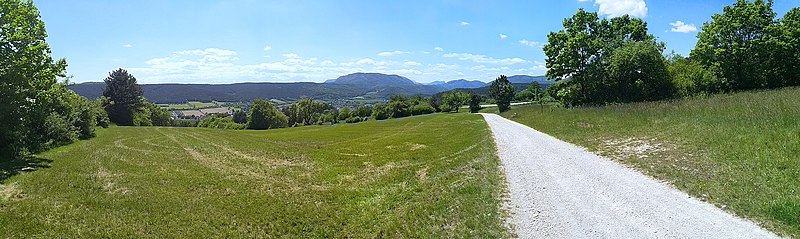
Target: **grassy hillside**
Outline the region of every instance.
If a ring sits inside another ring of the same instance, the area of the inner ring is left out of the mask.
[[[800,88],[741,93],[667,102],[658,102],[571,109],[546,109],[543,113],[537,105],[515,107],[504,116],[559,138],[582,146],[610,157],[655,177],[669,182],[678,188],[704,200],[708,200],[720,207],[762,223],[767,228],[795,237],[800,237]]]
[[[262,131],[231,131],[195,128],[118,127],[102,130],[96,138],[53,150],[40,155],[42,161],[52,160],[48,167],[10,177],[0,184],[0,237],[142,237],[147,235],[161,237],[358,237],[441,237],[495,238],[507,236],[502,224],[499,196],[503,186],[493,143],[486,124],[480,116],[465,114],[438,114],[434,115],[352,125],[318,126]]]

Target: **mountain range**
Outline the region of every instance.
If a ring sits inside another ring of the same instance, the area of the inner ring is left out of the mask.
[[[479,81],[462,79],[444,82],[440,81],[424,84],[419,83],[402,76],[376,73],[353,73],[320,83],[305,82],[293,83],[246,83],[224,84],[145,84],[141,85],[146,99],[156,103],[183,103],[189,101],[200,101],[245,102],[260,98],[288,100],[294,100],[302,98],[309,98],[328,101],[333,100],[347,99],[355,97],[380,98],[384,99],[396,94],[411,95],[432,95],[442,92],[457,89],[462,90],[487,88],[487,83]],[[69,86],[70,89],[83,96],[93,99],[102,95],[106,83],[100,82],[88,82]],[[547,86],[551,83],[541,76],[533,76],[520,75],[508,77],[515,87],[520,88],[534,81]]]

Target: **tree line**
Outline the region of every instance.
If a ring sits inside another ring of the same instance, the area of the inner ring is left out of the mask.
[[[676,55],[664,56],[665,45],[648,32],[647,23],[641,19],[624,16],[601,20],[597,14],[580,9],[575,15],[562,21],[564,29],[549,34],[544,50],[546,56],[547,78],[557,81],[544,93],[567,105],[593,105],[658,100],[716,93],[800,85],[800,27],[800,8],[793,8],[780,19],[772,8],[773,1],[758,0],[754,1],[738,0],[733,5],[724,7],[722,14],[714,14],[711,21],[704,23],[698,35],[698,43],[688,57]]]

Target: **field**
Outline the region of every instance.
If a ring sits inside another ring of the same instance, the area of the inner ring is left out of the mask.
[[[371,237],[451,238],[456,237],[487,238],[507,237],[508,233],[502,222],[505,215],[500,208],[503,183],[493,142],[486,124],[479,115],[461,114],[436,114],[397,120],[373,121],[352,125],[318,126],[260,131],[231,131],[199,128],[115,127],[98,131],[98,137],[49,151],[34,159],[44,165],[1,180],[0,189],[0,237],[179,237]]]
[[[563,140],[583,146],[590,150],[610,157],[656,178],[667,181],[676,187],[693,195],[734,213],[754,220],[771,230],[794,237],[800,237],[800,88],[789,88],[780,90],[740,93],[671,101],[568,109],[560,108],[546,108],[542,111],[538,105],[518,106],[502,115]],[[497,109],[488,108],[483,111],[491,112]]]

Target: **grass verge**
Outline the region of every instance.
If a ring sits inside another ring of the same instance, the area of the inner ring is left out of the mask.
[[[503,183],[490,132],[481,116],[466,114],[437,114],[433,115],[350,125],[318,126],[262,131],[232,131],[198,128],[114,127],[99,131],[98,137],[49,151],[38,156],[52,161],[49,166],[7,178],[0,185],[0,237],[289,237],[331,237],[490,238],[507,237],[500,200]]]
[[[656,178],[667,181],[683,191],[740,215],[753,219],[769,229],[788,236],[800,237],[800,119],[800,88],[788,88],[779,90],[739,93],[664,102],[655,102],[567,109],[561,108],[547,108],[543,111],[537,106],[519,106],[501,115],[543,132],[619,161]]]

